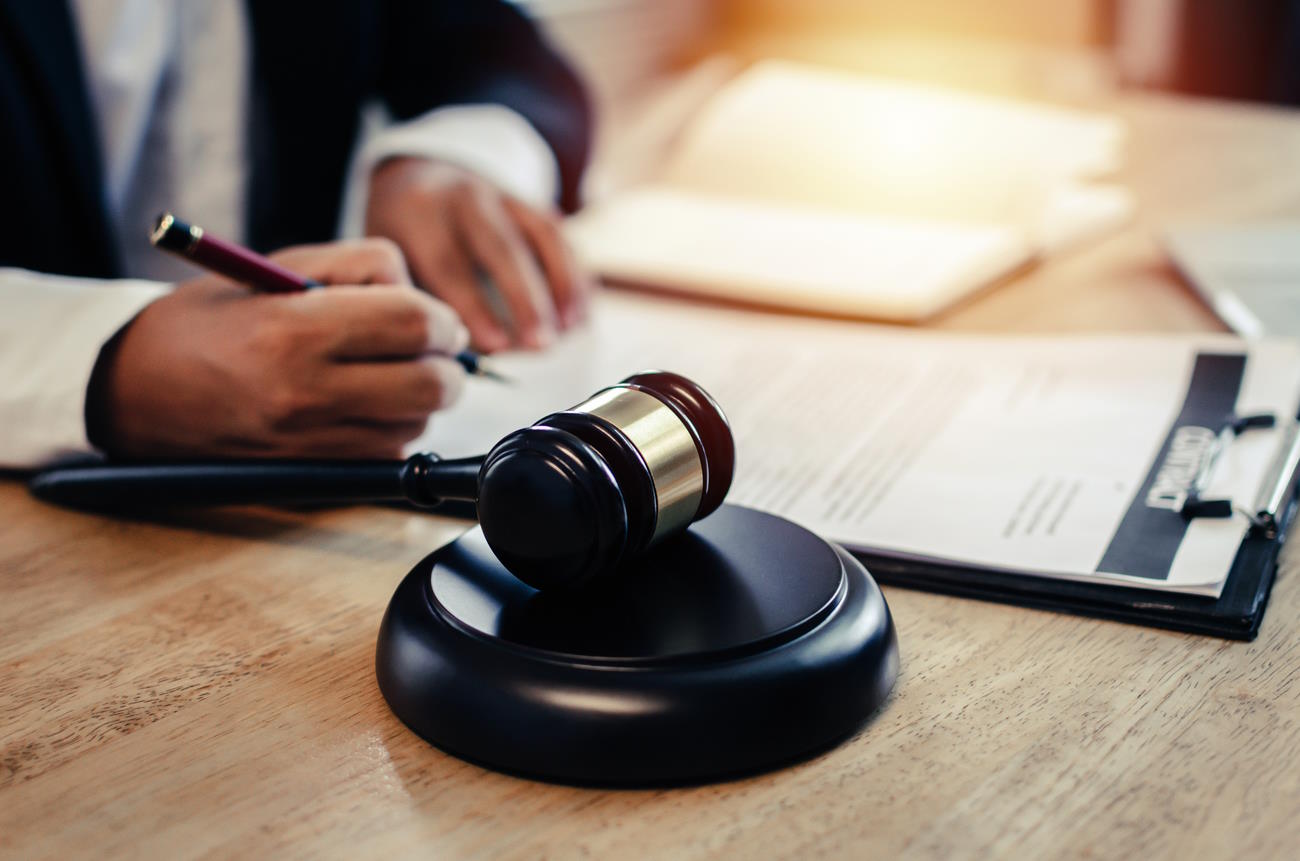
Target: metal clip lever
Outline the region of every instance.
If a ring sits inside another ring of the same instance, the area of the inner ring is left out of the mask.
[[[1226,519],[1232,517],[1234,513],[1243,513],[1252,524],[1252,529],[1268,529],[1270,522],[1275,530],[1276,521],[1265,518],[1266,511],[1276,511],[1272,508],[1262,509],[1256,506],[1257,513],[1252,513],[1234,505],[1232,500],[1227,498],[1206,499],[1201,496],[1208,489],[1220,457],[1237,437],[1248,430],[1273,428],[1276,424],[1276,416],[1272,413],[1256,413],[1244,415],[1230,414],[1226,417],[1212,448],[1200,465],[1180,512],[1185,519],[1206,518]]]
[[[1274,476],[1273,480],[1267,482],[1262,486],[1254,507],[1256,514],[1252,521],[1254,529],[1267,538],[1276,538],[1280,530],[1280,522],[1291,499],[1296,491],[1297,473],[1300,468],[1300,424],[1293,422],[1284,431],[1284,441],[1268,475]]]

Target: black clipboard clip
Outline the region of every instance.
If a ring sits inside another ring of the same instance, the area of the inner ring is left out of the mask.
[[[1184,518],[1228,518],[1239,512],[1249,520],[1252,533],[1271,539],[1277,536],[1286,505],[1296,490],[1297,472],[1300,467],[1300,424],[1293,422],[1285,429],[1283,442],[1274,461],[1266,475],[1273,477],[1264,483],[1251,509],[1237,505],[1229,498],[1207,498],[1203,496],[1212,479],[1220,457],[1238,436],[1253,429],[1268,429],[1276,426],[1276,416],[1271,413],[1257,413],[1246,415],[1228,415],[1210,452],[1203,460],[1193,481],[1181,509]]]

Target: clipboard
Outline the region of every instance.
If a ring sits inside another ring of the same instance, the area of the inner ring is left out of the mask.
[[[1091,583],[998,571],[971,564],[944,562],[880,552],[867,548],[848,548],[882,584],[1163,628],[1188,633],[1248,641],[1257,637],[1276,575],[1279,554],[1297,510],[1297,492],[1300,487],[1300,422],[1290,426],[1270,475],[1252,509],[1234,505],[1231,500],[1201,498],[1196,492],[1191,493],[1181,512],[1187,518],[1244,515],[1251,521],[1218,598],[1098,583]],[[1272,427],[1272,416],[1227,417],[1220,451],[1237,435],[1254,427]],[[1208,475],[1200,475],[1195,485],[1201,487],[1208,483]],[[1204,472],[1212,471],[1217,457],[1208,460]]]

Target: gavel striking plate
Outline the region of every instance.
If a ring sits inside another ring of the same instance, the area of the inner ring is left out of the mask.
[[[783,765],[828,747],[852,733],[884,701],[895,680],[899,656],[890,614],[876,584],[853,557],[788,521],[750,509],[726,506],[629,566],[612,586],[570,595],[535,590],[513,577],[495,557],[478,528],[422,561],[399,586],[381,626],[376,662],[379,686],[396,715],[418,734],[452,754],[492,768],[531,777],[597,785],[650,785],[719,779]]]
[[[81,507],[403,499],[426,507],[457,499],[475,504],[480,525],[421,561],[399,585],[380,627],[376,656],[378,686],[397,718],[444,751],[492,768],[534,778],[598,785],[652,785],[716,780],[779,766],[823,750],[852,734],[884,702],[896,679],[899,659],[895,629],[882,593],[858,560],[800,526],[770,514],[724,503],[735,465],[734,441],[724,413],[702,387],[676,374],[646,371],[504,438],[483,457],[448,461],[426,454],[395,462],[257,462],[109,466],[53,470],[35,478],[31,490],[43,499]]]

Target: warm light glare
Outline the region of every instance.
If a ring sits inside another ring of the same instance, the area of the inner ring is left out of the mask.
[[[668,169],[671,183],[730,196],[776,198],[857,211],[867,209],[892,215],[989,222],[1034,220],[1046,196],[1062,183],[1106,172],[1117,164],[1124,131],[1116,120],[1062,109],[966,94],[883,78],[869,78],[779,62],[761,63],[724,91],[691,129]]]

